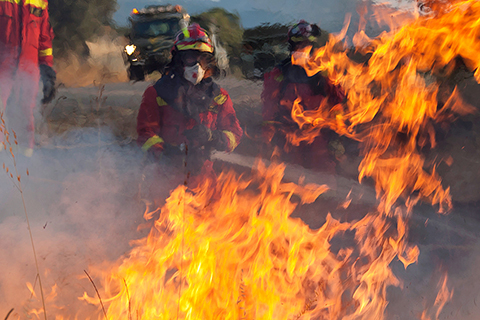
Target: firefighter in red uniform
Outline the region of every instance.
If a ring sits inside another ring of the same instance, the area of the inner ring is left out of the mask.
[[[168,66],[165,75],[152,86],[148,87],[144,93],[137,120],[138,141],[144,151],[158,159],[167,158],[171,164],[182,167],[185,162],[190,179],[189,186],[193,187],[197,185],[200,179],[207,177],[215,177],[210,156],[211,150],[225,151],[230,152],[237,146],[243,133],[227,91],[217,85],[212,79],[219,71],[215,60],[213,44],[206,32],[197,24],[192,24],[177,35],[172,52],[172,60]]]
[[[325,133],[316,137],[312,143],[301,142],[298,147],[290,146],[286,141],[286,134],[298,130],[298,125],[292,120],[291,113],[295,99],[300,98],[304,110],[315,110],[327,99],[327,105],[332,106],[342,102],[345,97],[343,91],[338,87],[332,84],[327,77],[319,73],[309,77],[305,70],[300,66],[292,64],[292,55],[304,54],[307,45],[313,48],[313,44],[320,35],[320,29],[317,25],[307,23],[303,19],[288,29],[288,42],[291,55],[271,71],[264,75],[264,85],[262,95],[263,108],[262,113],[264,126],[263,134],[266,142],[280,148],[282,160],[295,163],[311,169],[335,173],[335,160],[328,148],[328,139]]]
[[[53,32],[49,22],[48,5],[47,0],[0,0],[0,111],[4,113],[8,127],[17,133],[18,141],[26,155],[32,155],[34,144],[34,117],[33,112],[36,105],[36,99],[39,88],[40,75],[43,81],[43,104],[51,101],[55,94],[54,86],[56,78],[55,72],[52,68],[53,63],[52,46]]]

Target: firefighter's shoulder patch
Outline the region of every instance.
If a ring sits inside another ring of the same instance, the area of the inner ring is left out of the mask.
[[[158,97],[156,98],[158,106],[163,106],[168,105],[167,102],[160,97],[156,96]]]
[[[226,95],[222,93],[222,94],[217,95],[214,99],[215,103],[218,103],[216,104],[221,105],[225,103],[227,99],[227,95]]]

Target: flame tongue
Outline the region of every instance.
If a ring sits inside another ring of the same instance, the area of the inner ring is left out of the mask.
[[[338,38],[333,37],[325,47],[317,50],[311,59],[293,59],[293,63],[302,65],[309,75],[326,70],[334,83],[342,86],[348,94],[348,100],[345,106],[338,105],[333,107],[320,106],[316,111],[304,111],[299,99],[293,105],[292,116],[303,130],[289,136],[289,141],[294,144],[304,141],[312,141],[322,127],[328,127],[342,134],[362,142],[364,158],[360,166],[360,181],[364,176],[373,177],[376,184],[378,197],[383,200],[380,211],[389,214],[394,204],[401,195],[408,197],[413,191],[419,191],[420,197],[440,206],[441,212],[452,207],[449,192],[443,189],[434,168],[425,171],[426,165],[416,146],[435,145],[433,122],[448,121],[454,114],[464,114],[472,112],[472,108],[464,104],[456,90],[450,91],[440,88],[440,81],[454,70],[457,57],[461,56],[468,67],[475,72],[476,80],[480,80],[478,68],[480,61],[479,57],[480,43],[475,35],[479,33],[480,5],[479,1],[459,2],[430,2],[431,7],[436,10],[388,33],[383,33],[379,38],[369,39],[362,31],[356,39],[357,44],[364,44],[359,50],[372,55],[367,64],[359,64],[352,61],[344,50],[338,50]]]
[[[395,225],[387,222],[381,215],[370,214],[356,223],[340,222],[328,215],[325,224],[317,231],[312,230],[300,220],[289,217],[297,205],[291,200],[293,195],[297,195],[302,203],[312,202],[326,190],[325,186],[307,185],[303,186],[282,182],[284,166],[274,165],[266,168],[260,162],[249,180],[231,172],[220,176],[217,183],[221,192],[213,197],[208,191],[208,182],[193,194],[182,186],[173,191],[148,238],[139,241],[126,259],[107,276],[104,297],[109,296],[108,316],[114,318],[134,316],[139,319],[300,319],[382,319],[387,304],[386,287],[400,284],[388,266],[395,257],[399,257],[406,266],[417,260],[418,248],[406,246],[404,239],[406,227],[400,218]],[[331,243],[333,239],[343,238],[347,234],[353,235],[349,244],[333,251]],[[84,299],[92,303],[99,303],[96,298],[85,295]]]

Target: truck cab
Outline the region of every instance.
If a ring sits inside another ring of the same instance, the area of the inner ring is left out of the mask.
[[[190,17],[182,6],[178,5],[159,5],[157,6],[148,6],[141,10],[133,9],[132,13],[129,20],[131,26],[127,37],[130,43],[124,47],[124,56],[127,67],[127,72],[130,80],[141,81],[145,79],[145,75],[157,71],[163,73],[165,67],[171,59],[171,49],[174,43],[175,37],[178,31],[188,26]]]

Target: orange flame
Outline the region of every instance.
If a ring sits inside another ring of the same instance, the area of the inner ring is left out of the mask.
[[[109,303],[107,314],[109,319],[133,317],[137,319],[315,319],[382,319],[387,304],[386,290],[389,285],[402,285],[388,266],[397,256],[406,266],[416,261],[419,249],[405,245],[406,226],[399,218],[396,224],[388,222],[381,216],[372,213],[356,223],[340,222],[328,215],[326,223],[319,230],[313,231],[299,219],[289,218],[296,206],[292,198],[296,194],[302,203],[310,203],[326,190],[326,186],[308,185],[303,186],[282,182],[284,165],[272,165],[267,168],[260,162],[250,179],[232,173],[221,174],[217,182],[218,193],[211,194],[208,181],[194,193],[181,186],[173,191],[148,237],[135,243],[135,247],[112,273],[107,272],[103,302]],[[352,243],[334,252],[330,241],[336,237],[343,237],[347,233],[353,234]],[[98,298],[86,295],[82,298],[91,303],[98,304]]]
[[[429,142],[431,146],[435,146],[433,123],[447,120],[452,115],[472,112],[472,108],[463,103],[456,89],[443,100],[444,88],[440,92],[440,81],[435,80],[450,75],[454,70],[457,57],[461,57],[468,67],[475,72],[476,81],[480,80],[478,51],[480,47],[477,35],[480,31],[480,5],[477,1],[429,4],[436,9],[435,14],[420,16],[415,20],[405,17],[401,18],[410,23],[398,28],[392,22],[392,31],[383,33],[377,39],[369,39],[362,30],[353,39],[358,51],[371,56],[367,63],[363,64],[352,61],[345,50],[338,46],[346,32],[336,37],[332,36],[326,46],[316,51],[311,58],[292,59],[293,63],[302,65],[310,75],[326,70],[332,82],[342,86],[348,94],[346,105],[339,105],[329,108],[323,105],[316,110],[304,111],[298,99],[293,106],[292,117],[299,125],[302,130],[287,137],[293,145],[303,141],[312,141],[322,127],[328,127],[339,133],[362,142],[364,158],[359,168],[359,181],[366,177],[372,177],[376,183],[377,195],[382,199],[380,211],[389,214],[394,204],[401,195],[408,197],[413,192],[418,192],[420,197],[440,206],[442,212],[451,207],[449,191],[443,188],[434,166],[427,170],[425,162],[418,149]]]
[[[438,282],[439,291],[435,300],[434,305],[435,313],[435,318],[433,318],[437,320],[439,319],[439,315],[445,304],[452,299],[454,291],[453,290],[449,290],[447,286],[447,282],[448,278],[446,273],[444,273],[441,280]],[[428,311],[426,310],[422,313],[421,318],[421,320],[431,320],[432,318],[428,315]]]

